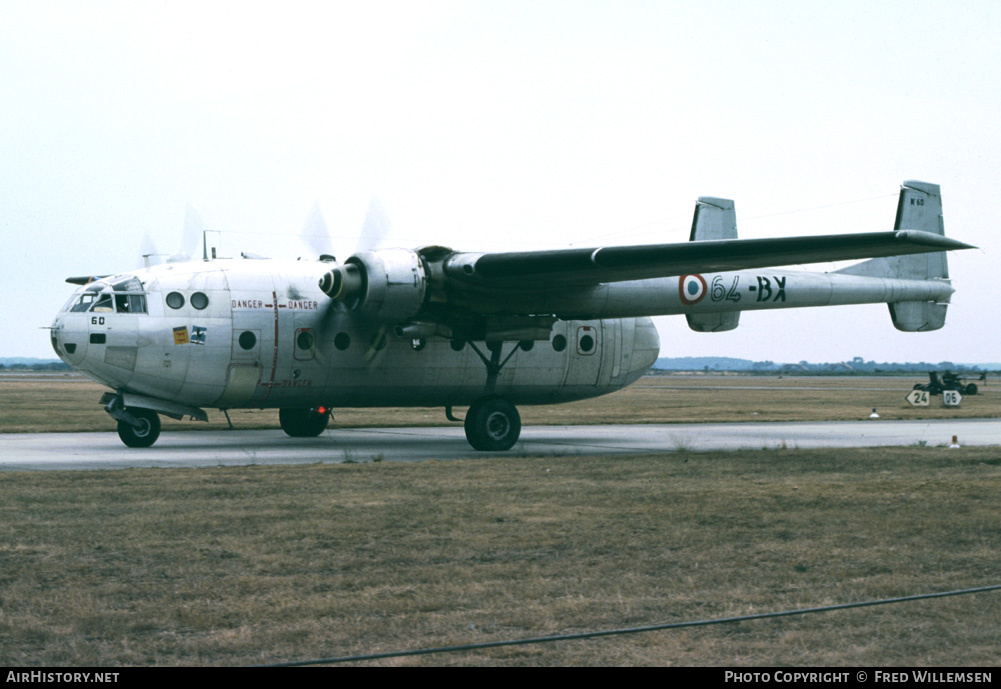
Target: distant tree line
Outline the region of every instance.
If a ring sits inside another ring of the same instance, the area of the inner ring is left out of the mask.
[[[896,374],[927,373],[931,371],[950,371],[960,374],[980,374],[987,370],[975,365],[956,364],[952,362],[941,362],[934,364],[927,362],[910,363],[898,362],[841,362],[837,364],[812,364],[808,362],[801,362],[797,364],[774,364],[770,362],[755,362],[755,371],[774,373],[775,372],[802,372],[818,375],[844,376],[854,374]],[[758,367],[759,364],[772,366]]]
[[[696,371],[709,372],[714,371],[738,372],[765,375],[785,372],[816,375],[850,375],[854,373],[875,374],[926,373],[930,371],[951,371],[961,374],[979,374],[985,371],[994,371],[1001,366],[994,364],[959,364],[951,361],[931,362],[878,362],[857,357],[847,361],[832,363],[827,362],[815,363],[803,360],[796,363],[778,363],[770,360],[755,361],[725,357],[682,357],[678,358],[659,358],[654,368],[659,370]]]
[[[20,363],[6,364],[0,363],[0,371],[72,371],[71,367],[66,363],[59,361],[53,362],[27,363]]]
[[[937,363],[923,362],[885,362],[865,361],[860,357],[856,357],[850,361],[834,363],[813,363],[805,361],[801,361],[795,364],[776,364],[772,362],[754,362],[754,370],[769,371],[796,370],[819,374],[828,373],[841,375],[854,372],[876,373],[950,371],[961,373],[981,373],[984,369],[977,365],[969,365],[959,364],[949,361],[942,361]]]

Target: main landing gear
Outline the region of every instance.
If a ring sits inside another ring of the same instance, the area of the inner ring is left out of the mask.
[[[483,362],[487,370],[487,378],[484,396],[480,397],[470,406],[464,421],[465,434],[469,443],[474,449],[482,451],[504,451],[513,447],[520,437],[521,425],[520,414],[514,405],[504,398],[494,393],[498,376],[501,370],[519,349],[526,351],[531,350],[532,342],[519,343],[501,360],[503,342],[487,342],[487,347],[490,352],[489,360],[473,342],[469,341],[470,346]]]
[[[320,435],[326,428],[331,415],[329,408],[322,406],[308,408],[280,408],[279,413],[279,418],[282,429],[289,437],[315,437]]]
[[[500,396],[489,395],[477,399],[467,412],[464,423],[464,429],[468,441],[474,449],[482,451],[502,451],[510,449],[517,441],[520,435],[521,425],[520,415],[515,406]]]

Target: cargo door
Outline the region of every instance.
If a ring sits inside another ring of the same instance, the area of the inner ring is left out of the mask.
[[[563,385],[572,386],[594,386],[598,384],[601,368],[603,344],[602,339],[602,321],[572,321],[567,324],[568,354],[568,363],[567,374]]]

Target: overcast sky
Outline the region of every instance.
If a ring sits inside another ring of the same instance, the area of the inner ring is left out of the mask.
[[[229,256],[245,250],[277,257],[310,254],[297,236],[315,204],[322,210],[342,258],[354,249],[370,198],[378,197],[392,223],[385,245],[414,247],[435,243],[467,251],[687,241],[694,201],[700,194],[735,198],[740,236],[755,237],[892,230],[897,191],[905,178],[941,184],[947,234],[982,248],[949,256],[956,292],[944,330],[928,334],[897,333],[884,305],[744,313],[737,331],[718,334],[692,333],[681,316],[659,318],[663,356],[729,356],[780,361],[865,359],[992,362],[1001,360],[995,269],[998,230],[992,204],[1001,162],[1001,4],[994,2],[662,2],[620,1],[386,2],[0,2],[0,214],[3,300],[0,356],[53,357],[45,327],[74,289],[64,278],[137,268],[146,232],[162,252],[180,249],[187,208],[195,211]]]

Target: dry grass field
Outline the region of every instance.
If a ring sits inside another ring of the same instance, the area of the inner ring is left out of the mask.
[[[912,408],[904,399],[914,383],[923,381],[920,376],[895,378],[698,376],[665,375],[645,377],[633,386],[604,397],[567,404],[519,408],[525,425],[765,421],[844,420],[866,419],[875,407],[883,419],[966,418],[1001,417],[1001,381],[991,379],[976,396],[965,396],[961,408],[944,408],[940,397],[934,397],[929,408]],[[29,377],[0,377],[0,432],[114,431],[115,423],[97,403],[106,388],[73,374]],[[411,426],[449,425],[441,408],[336,409],[334,427]],[[232,410],[229,415],[237,428],[279,428],[277,410]],[[224,415],[216,410],[208,410],[210,423],[163,419],[164,431],[227,427]]]
[[[0,661],[1,665],[241,665],[510,639],[748,614],[999,584],[1001,453],[997,448],[914,448],[838,451],[772,451],[591,458],[520,458],[442,462],[0,474]],[[1001,626],[1001,591],[968,596],[695,629],[380,661],[396,665],[996,665]]]
[[[767,450],[733,453],[672,452],[653,456],[509,458],[438,462],[76,472],[0,472],[0,664],[9,666],[242,665],[521,638],[795,609],[1001,583],[1000,449],[911,447],[852,450]],[[919,665],[995,665],[1001,636],[1001,591],[960,597],[692,629],[380,661],[384,665]],[[883,417],[1001,416],[1001,397],[992,384],[957,410],[911,410],[902,399],[915,379],[719,378],[664,376],[601,399],[571,405],[522,409],[526,423],[578,423],[865,418],[875,405]],[[113,430],[114,425],[97,404],[101,389],[85,381],[0,382],[0,425],[5,431]],[[441,410],[360,410],[338,414],[338,425],[439,424]],[[273,412],[232,413],[243,427],[278,426]],[[177,423],[171,429],[207,427]]]

